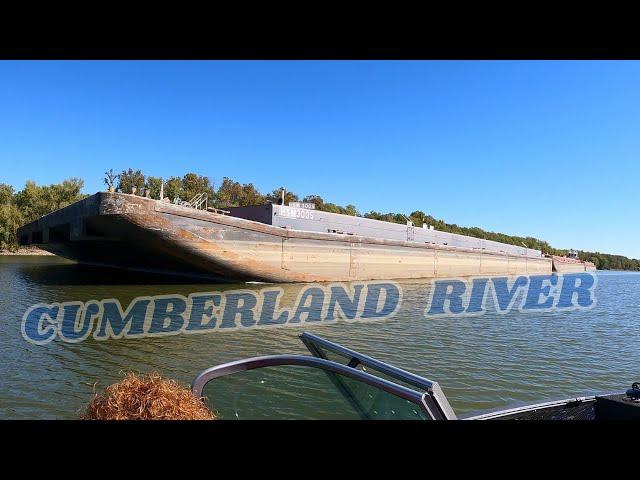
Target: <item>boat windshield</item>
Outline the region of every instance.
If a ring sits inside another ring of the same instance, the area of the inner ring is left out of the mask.
[[[313,366],[284,364],[237,372],[208,382],[203,388],[202,395],[210,408],[222,419],[236,419],[261,420],[271,419],[288,420],[301,419],[305,420],[322,419],[351,420],[367,419],[376,420],[393,419],[412,420],[426,419],[427,415],[421,407],[418,396],[415,401],[405,399],[359,380]],[[347,396],[337,387],[336,380],[347,387],[352,397]]]
[[[306,332],[299,336],[310,352],[316,357],[334,361],[376,376],[419,391],[423,393],[425,403],[434,419],[457,419],[453,410],[438,383],[360,353],[318,336]]]
[[[440,419],[456,418],[453,411],[436,383],[368,357],[312,334],[305,333],[300,337],[314,356],[294,355],[279,355],[246,359],[217,366],[204,371],[194,381],[192,386],[195,396],[202,397],[220,418],[229,419]]]

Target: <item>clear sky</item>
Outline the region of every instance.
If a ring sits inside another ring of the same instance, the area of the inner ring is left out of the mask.
[[[300,195],[315,194],[339,204],[354,203],[362,213],[370,210],[410,212],[419,209],[448,222],[545,239],[554,246],[614,253],[640,258],[638,198],[640,163],[640,62],[464,61],[161,62],[24,62],[0,61],[0,181],[21,189],[27,179],[49,184],[73,176],[84,178],[86,194],[104,189],[103,172],[108,169],[139,168],[149,175],[167,177],[193,171],[219,181],[225,176],[255,185],[264,193],[282,185]]]

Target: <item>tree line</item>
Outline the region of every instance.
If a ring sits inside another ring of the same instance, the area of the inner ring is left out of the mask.
[[[190,172],[181,177],[173,176],[166,179],[146,175],[140,170],[131,168],[116,174],[111,170],[105,173],[104,182],[108,188],[126,193],[145,195],[159,200],[162,186],[163,195],[173,202],[177,199],[188,201],[201,193],[207,193],[209,205],[220,208],[281,202],[283,188],[277,188],[267,193],[262,193],[251,183],[243,184],[225,176],[218,186],[211,178]],[[58,184],[39,186],[28,180],[23,190],[15,192],[12,186],[0,183],[0,249],[17,249],[16,229],[20,226],[85,197],[81,192],[85,182],[77,178],[70,178]],[[531,236],[523,237],[488,231],[475,227],[465,227],[439,220],[420,210],[416,210],[407,215],[401,213],[369,211],[361,214],[353,203],[343,206],[326,201],[318,194],[302,196],[285,189],[285,204],[294,201],[312,202],[317,210],[405,224],[410,219],[417,228],[425,223],[440,231],[448,232],[541,250],[544,254],[565,255],[569,250],[553,248],[548,242]],[[629,270],[640,271],[640,260],[618,255],[578,250],[580,260],[593,262],[600,270]]]
[[[81,193],[84,184],[83,180],[76,178],[71,178],[59,183],[46,186],[38,186],[32,181],[27,181],[23,189],[17,192],[9,185],[0,183],[0,249],[11,250],[17,249],[17,244],[16,232],[17,228],[53,211],[66,206],[87,196]]]

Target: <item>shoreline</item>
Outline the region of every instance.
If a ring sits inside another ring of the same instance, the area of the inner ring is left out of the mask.
[[[55,256],[55,254],[41,249],[36,247],[19,247],[16,251],[4,250],[0,250],[0,255],[7,256]]]

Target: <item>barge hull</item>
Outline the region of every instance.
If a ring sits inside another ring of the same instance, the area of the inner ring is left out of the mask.
[[[552,267],[554,272],[561,273],[571,273],[595,271],[597,266],[591,262],[587,262],[576,259],[564,257],[556,256],[552,256]]]
[[[104,192],[93,195],[20,228],[17,235],[23,245],[33,244],[58,255],[84,263],[201,276],[232,281],[299,282],[402,279],[486,275],[551,274],[552,264],[549,258],[397,240],[390,240],[346,234],[301,231],[125,194]]]

